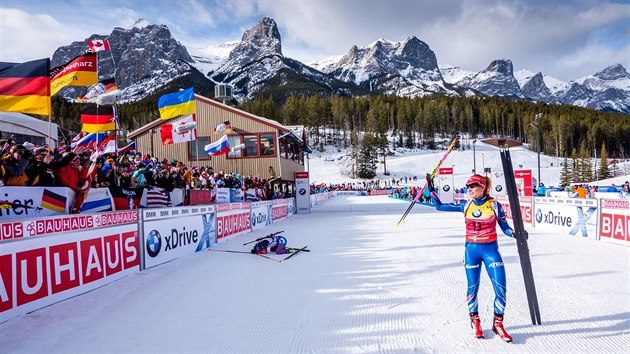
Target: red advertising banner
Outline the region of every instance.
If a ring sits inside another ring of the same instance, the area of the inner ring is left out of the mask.
[[[602,240],[618,243],[630,246],[630,200],[614,200],[600,199],[600,206],[599,234]]]
[[[190,190],[190,195],[189,193],[190,199],[190,205],[202,205],[211,204],[211,201],[212,195],[210,190]]]
[[[110,227],[88,229],[81,232],[61,233],[46,237],[25,238],[17,242],[4,242],[0,248],[0,302],[0,322],[89,291],[122,277],[130,272],[139,271],[139,257],[137,223]]]
[[[515,182],[520,196],[529,196],[531,197],[533,193],[532,188],[532,170],[514,170]]]

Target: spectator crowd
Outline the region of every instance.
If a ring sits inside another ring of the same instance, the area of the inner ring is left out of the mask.
[[[86,193],[92,188],[115,186],[126,188],[161,188],[170,193],[176,188],[189,190],[194,189],[234,188],[241,189],[261,189],[265,192],[257,195],[263,199],[272,199],[291,196],[288,187],[283,191],[273,189],[271,183],[276,177],[263,178],[256,176],[243,176],[237,173],[225,173],[221,171],[215,171],[209,166],[195,166],[189,167],[175,159],[159,159],[148,154],[132,151],[116,154],[111,153],[98,156],[89,148],[84,146],[54,150],[46,146],[36,146],[27,142],[19,145],[10,139],[0,141],[0,186],[50,186],[67,187],[77,194],[79,208]]]

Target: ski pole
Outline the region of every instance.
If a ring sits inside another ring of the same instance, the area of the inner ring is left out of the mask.
[[[267,238],[272,238],[276,235],[281,233],[285,231],[279,231],[270,234],[266,236],[261,237],[249,242],[242,244],[245,245],[259,241],[260,241]]]
[[[447,150],[441,159],[430,174],[430,178],[433,179],[441,166],[455,146],[458,140],[459,136],[457,134],[449,146]],[[399,221],[396,226],[400,226],[400,224],[404,222],[405,219],[415,204],[419,199],[422,195],[424,191],[427,187],[427,181],[422,188],[416,195],[407,209]]]

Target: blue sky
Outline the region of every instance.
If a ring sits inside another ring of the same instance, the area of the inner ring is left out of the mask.
[[[440,66],[451,65],[474,71],[484,70],[492,60],[504,58],[511,59],[516,70],[527,69],[568,81],[592,74],[618,62],[630,70],[630,1],[589,0],[577,1],[548,0],[512,1],[488,0],[465,1],[461,0],[320,0],[316,1],[286,0],[267,1],[263,0],[208,1],[200,0],[76,0],[68,1],[0,0],[0,61],[19,62],[51,56],[57,47],[82,40],[94,33],[109,34],[114,27],[128,27],[141,17],[152,23],[167,25],[176,39],[187,45],[201,47],[240,39],[244,31],[253,26],[264,16],[274,18],[282,35],[283,55],[305,62],[346,53],[353,45],[364,46],[381,37],[397,42],[413,35],[427,43],[436,54]]]

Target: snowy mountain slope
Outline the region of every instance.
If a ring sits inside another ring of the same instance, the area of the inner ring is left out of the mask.
[[[321,71],[329,74],[342,81],[351,82],[374,91],[402,96],[413,97],[436,93],[455,95],[455,91],[447,88],[438,67],[435,54],[428,45],[417,38],[413,36],[403,41],[397,42],[381,38],[364,47],[353,46],[346,54],[340,57],[330,57],[320,61],[313,62],[311,65]]]

